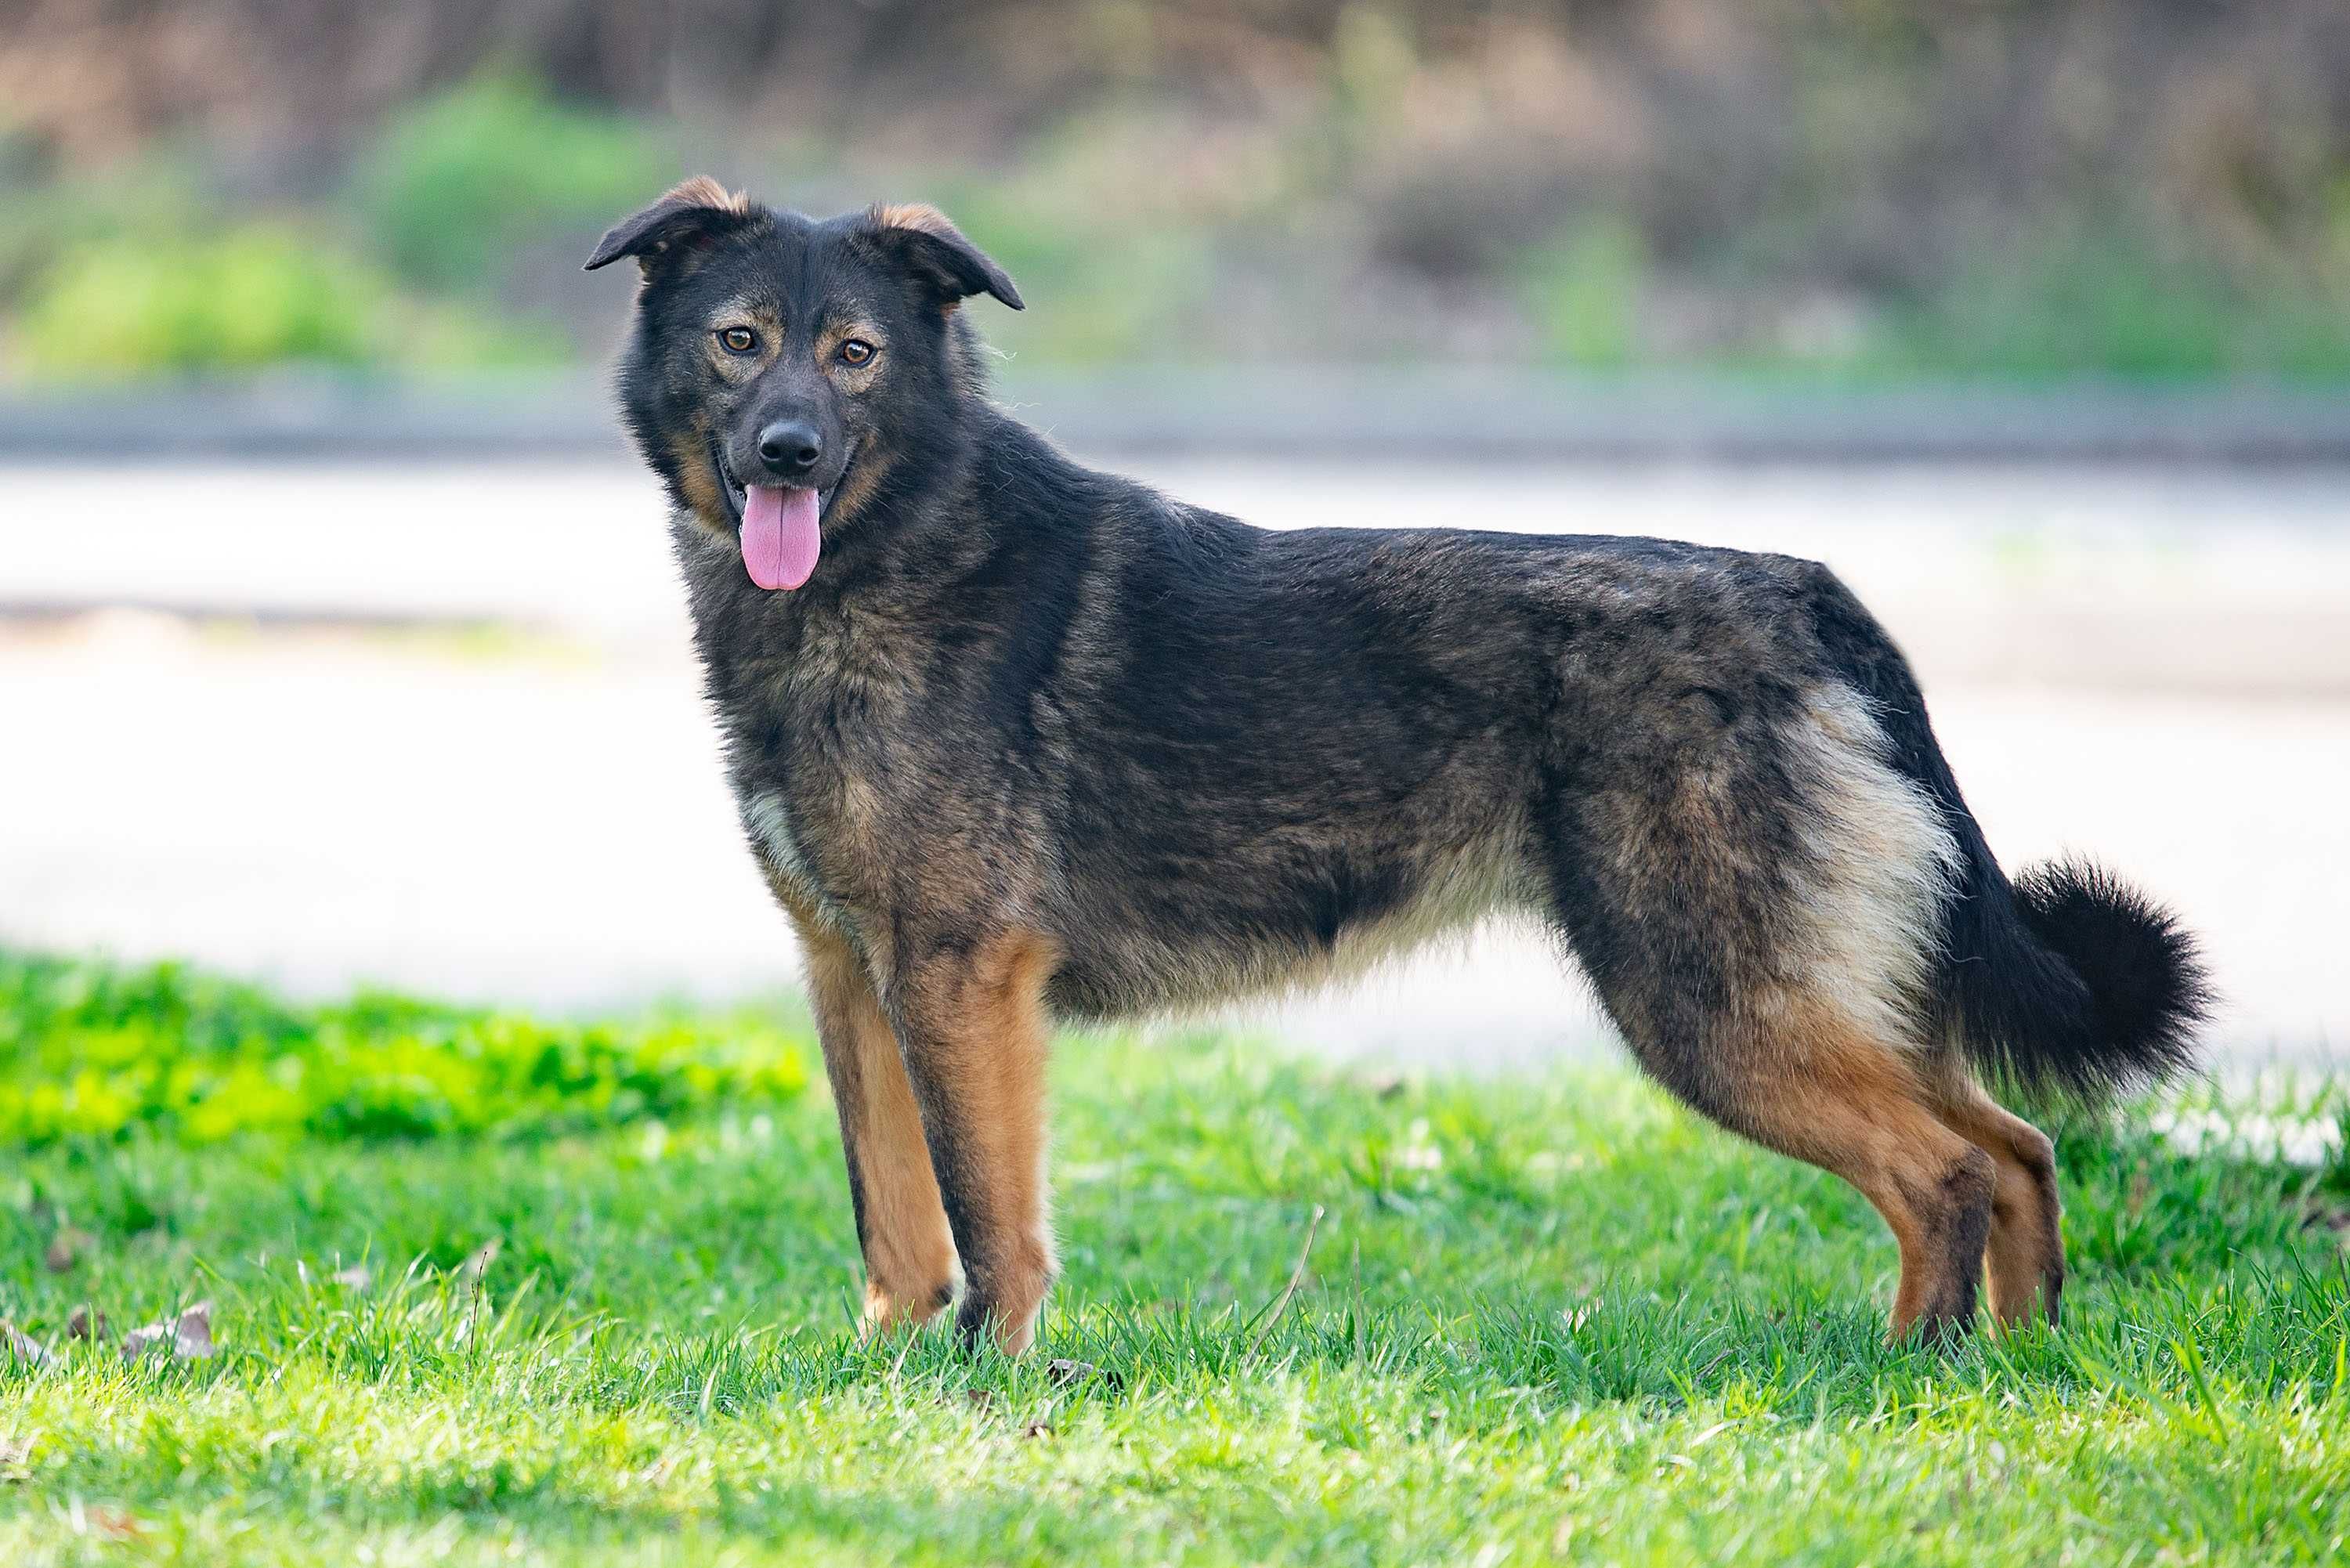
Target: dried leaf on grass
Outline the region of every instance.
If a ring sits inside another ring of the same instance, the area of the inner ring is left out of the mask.
[[[132,1330],[123,1338],[121,1349],[125,1361],[134,1361],[161,1346],[172,1359],[189,1360],[207,1359],[216,1353],[211,1329],[211,1303],[200,1302],[180,1313],[176,1318],[158,1321]]]

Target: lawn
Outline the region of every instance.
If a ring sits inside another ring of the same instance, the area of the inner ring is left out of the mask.
[[[1066,1272],[1031,1361],[968,1356],[940,1334],[859,1346],[850,1210],[813,1043],[789,1010],[543,1023],[376,996],[311,1008],[209,976],[0,956],[0,1302],[18,1349],[0,1348],[0,1563],[1461,1563],[2338,1561],[2350,1531],[2350,1307],[2336,1094],[2303,1093],[2286,1137],[2302,1164],[2262,1154],[2276,1128],[2189,1158],[2146,1116],[2075,1120],[2060,1136],[2074,1273],[2064,1325],[1934,1354],[1880,1344],[1893,1253],[1876,1219],[1840,1185],[1707,1130],[1621,1071],[1582,1069],[1511,1079],[1381,1076],[1218,1035],[1069,1038],[1058,1055],[1058,1210]],[[124,1359],[122,1334],[203,1301],[213,1337]],[[68,1331],[82,1306],[108,1320],[94,1338]]]

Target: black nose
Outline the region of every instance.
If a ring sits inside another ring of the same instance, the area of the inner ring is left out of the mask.
[[[770,424],[761,431],[758,451],[765,464],[777,475],[787,478],[802,474],[812,469],[823,455],[822,439],[814,428],[805,422],[786,421]]]

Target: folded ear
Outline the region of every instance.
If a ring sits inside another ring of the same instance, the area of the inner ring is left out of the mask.
[[[1017,289],[1003,270],[961,233],[940,211],[924,203],[874,205],[867,213],[879,245],[920,282],[933,290],[941,306],[949,309],[972,294],[987,293],[1014,310],[1025,308]]]
[[[596,270],[626,256],[636,256],[649,275],[662,263],[707,245],[751,222],[751,211],[743,195],[728,193],[715,180],[697,175],[679,184],[650,206],[618,223],[604,235],[584,265],[586,270]]]

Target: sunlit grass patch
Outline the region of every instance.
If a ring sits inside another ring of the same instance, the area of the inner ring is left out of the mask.
[[[808,1058],[804,1041],[751,1015],[695,1018],[674,1012],[618,1022],[556,1023],[374,992],[328,1006],[293,1006],[251,986],[166,965],[134,970],[0,952],[0,1138],[26,1145],[142,1132],[178,1142],[203,1143],[251,1132],[300,1133],[328,1138],[422,1137],[452,1132],[525,1137],[692,1115],[716,1106],[754,1106],[787,1101],[806,1087]]]

